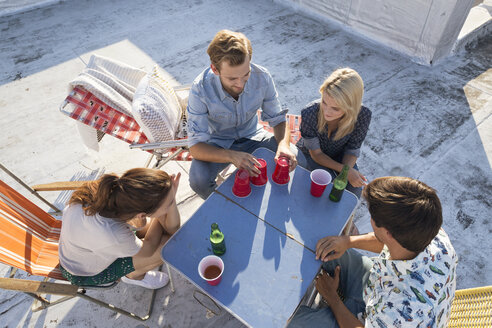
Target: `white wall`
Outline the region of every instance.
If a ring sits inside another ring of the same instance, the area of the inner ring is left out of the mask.
[[[445,57],[451,51],[470,9],[474,5],[474,0],[273,0],[276,2],[291,6],[295,9],[312,15],[338,23],[370,39],[385,45],[409,56],[418,63],[430,65]]]

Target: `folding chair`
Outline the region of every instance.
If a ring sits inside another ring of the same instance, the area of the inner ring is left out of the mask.
[[[99,142],[105,134],[110,135],[133,145],[140,144],[147,144],[145,149],[156,156],[157,161],[154,167],[158,169],[170,160],[187,161],[191,160],[191,156],[186,149],[187,145],[187,141],[183,139],[165,143],[157,143],[151,144],[134,118],[113,108],[102,101],[94,95],[81,87],[75,87],[66,98],[59,110],[70,117],[99,131],[98,138]],[[150,165],[151,157],[145,166]],[[160,149],[167,149],[164,151],[156,151]]]
[[[492,327],[492,286],[485,286],[476,288],[457,290],[451,308],[451,315],[447,327],[452,328],[457,327]]]
[[[154,143],[150,143],[139,125],[134,118],[108,105],[94,95],[83,88],[78,86],[74,88],[64,101],[60,107],[60,111],[64,114],[99,131],[100,141],[104,134],[109,134],[130,144],[130,148],[139,148],[155,155],[157,160],[153,168],[159,168],[171,160],[182,161],[190,161],[192,158],[187,148],[187,142],[186,138],[166,142]],[[300,138],[300,133],[299,129],[302,118],[298,115],[287,114],[287,122],[291,132],[291,141],[294,145]],[[261,112],[258,110],[258,116],[259,122],[265,130],[272,132],[273,130],[267,122],[261,121]],[[151,157],[145,166],[150,165]],[[181,124],[186,125],[185,120]]]
[[[9,277],[0,277],[0,288],[24,292],[35,299],[31,311],[38,311],[72,298],[79,297],[126,316],[142,321],[147,320],[151,314],[156,290],[153,290],[148,310],[146,316],[140,316],[86,295],[86,288],[106,288],[115,286],[116,282],[108,286],[79,286],[56,282],[48,282],[48,279],[65,280],[59,268],[58,245],[61,229],[62,221],[56,219],[0,180],[0,261],[12,268]],[[45,277],[43,281],[37,281],[13,278],[18,268],[32,275]],[[54,301],[47,300],[42,294],[58,295],[65,296]],[[62,186],[58,183],[44,190],[59,190]],[[75,188],[78,183],[69,183],[70,190]],[[174,293],[171,276],[168,267],[168,272],[171,282],[171,288]],[[11,174],[7,169],[7,173]]]

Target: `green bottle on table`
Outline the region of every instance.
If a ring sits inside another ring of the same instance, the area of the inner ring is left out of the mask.
[[[217,223],[212,223],[211,228],[210,240],[212,248],[214,254],[219,256],[224,254],[226,251],[226,249],[224,235],[219,228]]]
[[[329,196],[330,201],[339,202],[343,194],[343,192],[347,185],[348,181],[348,176],[349,166],[345,164],[342,170],[339,175],[335,178],[333,182],[333,186]]]

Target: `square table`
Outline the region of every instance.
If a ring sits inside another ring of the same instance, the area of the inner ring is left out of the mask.
[[[300,167],[291,173],[291,180],[288,185],[278,186],[270,180],[275,166],[273,162],[274,154],[266,149],[260,148],[252,154],[267,160],[269,182],[263,187],[252,186],[252,193],[246,198],[238,198],[232,194],[233,175],[226,180],[202,205],[184,225],[171,237],[162,250],[162,258],[246,325],[254,327],[284,327],[290,317],[294,312],[320,267],[322,261],[316,261],[313,251],[319,238],[340,233],[358,201],[353,194],[346,192],[339,203],[335,204],[328,200],[326,191],[324,197],[318,198],[312,197],[309,192],[310,181],[309,172]],[[209,238],[210,226],[214,221],[218,224],[225,237],[226,253],[221,256],[225,265],[222,281],[216,286],[211,286],[201,279],[198,273],[198,263],[205,256],[212,254]]]
[[[320,267],[320,262],[315,260],[313,253],[219,194],[213,193],[185,224],[171,237],[162,250],[162,257],[170,265],[185,276],[244,323],[253,327],[283,327],[297,306]],[[205,256],[212,254],[209,238],[212,222],[217,222],[225,237],[226,253],[221,256],[225,265],[222,281],[216,286],[209,286],[198,274],[198,263]]]
[[[272,176],[275,170],[274,153],[266,148],[259,148],[252,153],[257,158],[263,158],[267,163],[267,171],[268,181],[266,185],[259,187],[252,185],[252,192],[248,197],[240,198],[231,193],[234,182],[234,176],[224,181],[217,191],[258,217],[275,227],[310,249],[314,251],[318,240],[329,235],[340,235],[356,207],[358,200],[354,194],[345,189],[340,202],[333,202],[328,199],[333,183],[329,184],[321,197],[313,197],[310,193],[311,182],[310,177],[310,171],[298,166],[290,175],[289,184],[279,185],[272,181]]]

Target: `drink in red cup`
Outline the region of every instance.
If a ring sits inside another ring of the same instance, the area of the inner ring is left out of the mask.
[[[321,169],[317,169],[312,171],[310,175],[311,179],[311,194],[315,197],[321,197],[326,187],[331,181],[331,177],[330,173],[325,170]]]
[[[251,192],[250,180],[250,176],[247,170],[243,169],[239,169],[236,174],[234,184],[232,188],[232,191],[235,196],[240,197],[248,197]]]
[[[277,161],[275,170],[272,176],[272,180],[276,183],[280,185],[286,184],[290,181],[289,170],[289,161],[288,157],[280,156]]]
[[[260,170],[260,174],[256,177],[251,177],[250,180],[253,185],[258,186],[262,186],[266,184],[268,180],[267,171],[267,164],[265,160],[258,157],[257,161],[261,164],[255,166]]]
[[[221,258],[214,255],[210,255],[203,258],[199,263],[198,268],[198,272],[201,278],[205,280],[209,284],[213,286],[217,285],[220,283],[224,269],[224,264]]]

